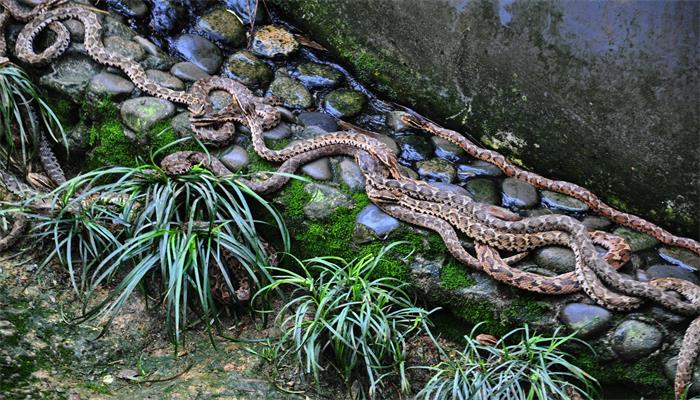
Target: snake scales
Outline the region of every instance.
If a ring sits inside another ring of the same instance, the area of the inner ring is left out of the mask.
[[[697,317],[700,310],[699,299],[685,282],[671,279],[661,282],[640,282],[617,273],[605,260],[618,265],[625,261],[629,250],[624,243],[590,234],[580,222],[567,216],[546,216],[510,221],[497,209],[474,202],[468,197],[439,190],[428,184],[402,176],[393,154],[381,142],[358,132],[344,131],[297,143],[288,148],[277,151],[267,148],[262,137],[262,131],[280,121],[273,102],[254,96],[242,85],[226,78],[214,77],[198,81],[189,92],[173,91],[150,81],[139,64],[108,54],[101,42],[101,28],[96,14],[82,7],[70,6],[35,13],[17,39],[17,55],[22,61],[38,64],[46,63],[58,56],[68,47],[70,37],[58,21],[75,18],[85,25],[85,46],[89,55],[99,63],[119,68],[144,92],[189,106],[194,131],[202,141],[217,145],[228,143],[235,132],[235,123],[244,123],[252,132],[254,149],[263,159],[282,163],[278,172],[292,172],[305,163],[316,158],[333,154],[345,154],[355,157],[367,179],[367,193],[383,210],[400,219],[437,231],[457,259],[475,268],[482,269],[499,280],[523,289],[553,294],[570,293],[581,287],[597,302],[608,308],[626,310],[638,307],[644,299],[655,301],[676,312]],[[641,218],[614,210],[587,190],[571,183],[550,180],[514,166],[498,153],[478,147],[459,133],[445,129],[419,117],[411,115],[404,117],[405,122],[457,144],[474,157],[493,163],[507,175],[523,180],[537,187],[566,194],[584,202],[594,211],[620,224],[649,234],[663,243],[687,248],[700,254],[700,245],[694,240],[678,237]],[[525,251],[546,244],[561,244],[572,248],[576,257],[576,273],[551,278],[527,273],[507,265],[518,260],[518,256],[502,261],[494,249]],[[184,152],[171,154],[163,160],[162,167],[170,173],[183,173],[196,164],[203,165],[219,176],[229,174],[217,160],[199,153]],[[676,393],[686,386],[697,354],[700,325],[697,318],[688,329],[680,355],[676,379]],[[262,181],[244,180],[253,190],[264,193],[276,190],[289,179],[283,174],[275,174]],[[214,111],[208,103],[206,94],[215,89],[224,89],[236,100],[222,110]],[[33,40],[45,28],[53,29],[58,40],[38,55],[33,49]],[[475,240],[478,260],[467,253],[459,242],[455,228]],[[593,245],[602,241],[609,248],[605,258],[600,257]],[[6,11],[0,19],[0,24],[14,4],[11,0],[0,0]],[[680,293],[685,299],[669,295],[669,291]]]

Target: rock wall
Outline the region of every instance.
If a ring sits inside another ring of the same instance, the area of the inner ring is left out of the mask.
[[[644,216],[686,235],[700,237],[698,210],[700,195],[700,136],[698,132],[698,53],[700,2],[626,1],[589,2],[575,1],[364,0],[272,0],[283,12],[356,69],[361,78],[399,103],[410,106],[447,125],[467,132],[536,172],[586,185],[614,206]]]

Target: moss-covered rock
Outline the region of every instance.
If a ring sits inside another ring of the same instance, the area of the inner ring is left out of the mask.
[[[239,81],[251,89],[256,88],[265,88],[271,82],[272,74],[268,66],[249,51],[244,50],[235,53],[228,57],[225,66],[225,73],[231,77]]]
[[[364,107],[366,100],[365,96],[361,93],[357,91],[345,89],[339,89],[331,92],[324,97],[324,109],[330,114],[338,118],[351,117],[360,113]]]

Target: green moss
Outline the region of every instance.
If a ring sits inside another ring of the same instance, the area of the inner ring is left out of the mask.
[[[460,318],[470,326],[481,323],[481,331],[497,336],[503,335],[509,331],[509,327],[505,326],[497,317],[497,312],[491,302],[486,300],[477,300],[462,298],[458,298],[448,303],[447,307],[452,313]],[[468,333],[467,329],[464,333]]]
[[[470,276],[465,267],[452,258],[451,257],[442,269],[440,275],[442,287],[448,290],[452,290],[475,285],[476,283],[475,279],[471,276]]]
[[[551,308],[546,303],[526,298],[519,298],[513,302],[505,309],[501,312],[500,317],[504,324],[510,325],[514,328],[522,325],[525,323],[530,323],[538,319]]]
[[[86,383],[82,384],[82,386],[96,393],[104,395],[110,395],[112,394],[108,387],[103,383],[96,383],[88,382],[90,383]]]
[[[662,372],[657,359],[647,359],[631,363],[626,363],[621,361],[611,362],[601,360],[588,352],[582,352],[574,361],[574,363],[595,377],[604,388],[611,388],[620,392],[605,394],[607,398],[624,395],[629,396],[630,392],[657,399],[673,399],[672,387]]]

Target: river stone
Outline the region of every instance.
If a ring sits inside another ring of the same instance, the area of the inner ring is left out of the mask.
[[[173,116],[175,111],[175,106],[169,101],[154,97],[140,97],[138,98],[130,99],[123,102],[120,109],[122,119],[126,126],[139,133],[143,133],[151,128],[159,122]]]
[[[644,322],[632,319],[628,319],[619,324],[612,335],[612,348],[620,357],[626,360],[637,360],[651,353],[659,347],[662,343],[664,335],[657,327]]]
[[[304,128],[300,131],[293,132],[293,138],[295,141],[300,140],[304,140],[322,136],[329,133],[317,126],[310,126]]]
[[[214,111],[220,111],[231,103],[233,99],[230,93],[226,91],[222,90],[215,90],[210,92],[208,96],[208,100],[211,106]]]
[[[658,241],[654,238],[646,234],[639,232],[623,227],[617,227],[613,232],[613,234],[621,237],[627,241],[631,248],[631,252],[635,252],[652,248],[658,244]]]
[[[376,134],[375,139],[385,144],[392,153],[396,156],[398,156],[399,152],[398,143],[397,145],[396,141],[387,135],[383,134]]]
[[[564,215],[560,213],[559,213],[554,210],[546,208],[539,208],[535,209],[525,210],[525,213],[527,217],[536,217],[550,215]]]
[[[110,36],[103,39],[104,46],[109,53],[120,57],[121,58],[138,62],[146,58],[146,51],[142,46],[132,40],[127,40],[118,36]]]
[[[464,188],[458,185],[453,184],[449,183],[437,182],[431,182],[430,185],[434,187],[443,192],[451,192],[460,195],[466,196],[472,198],[471,194]]]
[[[557,246],[546,246],[537,249],[534,254],[534,261],[542,267],[557,273],[559,274],[573,271],[575,266],[575,255],[569,248]]]
[[[63,57],[58,60],[51,63],[52,72],[41,77],[39,82],[43,86],[52,89],[62,96],[66,96],[76,103],[80,104],[83,100],[83,92],[90,81],[100,71],[101,67],[89,58],[82,56],[73,56],[69,57]]]
[[[237,16],[241,18],[243,24],[248,25],[254,17],[255,26],[263,22],[265,18],[265,9],[262,1],[250,0],[224,0],[225,7],[235,12]]]
[[[173,44],[174,51],[180,56],[186,60],[191,62],[209,74],[213,74],[218,70],[222,63],[222,58],[221,53],[217,46],[208,40],[198,35],[187,34],[183,34],[176,39]]]
[[[245,149],[237,145],[233,145],[219,160],[226,166],[226,168],[233,172],[238,172],[249,164],[250,160],[248,153]]]
[[[700,359],[699,357],[694,366],[693,373],[690,381],[691,385],[687,395],[691,396],[696,396],[700,395]],[[664,365],[664,372],[666,376],[670,381],[674,381],[678,362],[678,356],[674,356],[669,359]],[[697,400],[697,398],[693,398],[689,400]]]
[[[131,39],[143,48],[147,55],[156,56],[166,55],[158,46],[149,40],[141,36],[135,36]]]
[[[298,49],[299,45],[294,36],[283,28],[272,25],[268,25],[262,27],[255,32],[250,48],[252,52],[260,56],[268,58],[283,58],[288,56]]]
[[[286,122],[282,122],[277,125],[271,129],[263,132],[263,138],[273,140],[278,140],[288,138],[291,134],[291,128]]]
[[[700,270],[700,256],[699,256],[691,251],[686,249],[674,247],[664,247],[666,246],[660,248],[658,252],[661,257],[668,262],[691,271],[696,272]]]
[[[456,162],[466,153],[463,149],[455,144],[447,140],[437,136],[431,136],[431,140],[435,149],[435,156],[442,158],[452,162]]]
[[[311,195],[308,203],[303,208],[304,215],[311,220],[321,220],[333,214],[339,207],[348,208],[353,206],[352,200],[348,195],[333,187],[321,184],[313,183],[305,185],[304,190]]]
[[[235,15],[223,8],[219,8],[211,11],[202,16],[197,22],[195,28],[205,36],[212,40],[229,46],[238,47],[244,45],[246,41],[246,32],[245,28]]]
[[[495,184],[491,179],[477,178],[469,181],[464,184],[465,189],[470,193],[472,198],[478,202],[480,202],[494,205],[499,204],[500,200]]]
[[[405,115],[410,115],[403,111],[392,111],[387,113],[386,114],[386,124],[392,131],[397,132],[401,132],[406,130],[410,128],[409,125],[405,124],[400,118]]]
[[[269,67],[252,53],[246,50],[242,50],[229,56],[226,62],[225,73],[229,76],[239,81],[251,89],[266,87],[271,82],[272,74]]]
[[[300,81],[308,88],[331,87],[335,86],[342,80],[343,76],[339,71],[329,66],[316,63],[303,63],[297,67],[298,75],[295,77]]]
[[[588,211],[588,206],[582,202],[578,200],[560,193],[548,191],[542,191],[541,196],[542,204],[550,208],[556,209],[568,212],[581,213]]]
[[[432,145],[424,137],[417,135],[406,135],[397,137],[401,153],[400,154],[401,159],[408,162],[421,161],[428,159],[433,152]]]
[[[315,126],[320,128],[326,132],[333,132],[339,129],[335,118],[325,113],[319,112],[301,112],[297,117],[301,124],[307,127]]]
[[[171,125],[175,133],[180,137],[184,137],[189,136],[194,134],[191,126],[190,119],[190,113],[186,111],[176,115],[176,116],[171,119]]]
[[[589,338],[598,334],[605,330],[609,325],[612,318],[612,314],[604,308],[599,306],[580,303],[572,303],[565,306],[561,315],[561,319],[567,326],[570,329],[578,332],[577,336],[583,338]]]
[[[184,27],[187,16],[187,11],[173,0],[161,0],[153,2],[151,10],[151,17],[149,26],[155,33],[166,36]]]
[[[502,204],[507,207],[529,208],[538,204],[539,198],[536,188],[530,184],[514,178],[505,178],[502,183]]]
[[[190,62],[179,62],[174,65],[170,70],[171,74],[180,79],[186,81],[193,82],[210,76],[208,73],[196,65]]]
[[[364,191],[366,184],[366,180],[359,167],[352,159],[345,158],[338,164],[341,179],[348,187],[351,191],[358,192]]]
[[[373,204],[369,204],[357,214],[356,223],[363,225],[370,229],[377,237],[384,238],[391,232],[399,228],[400,224],[399,220],[385,213]]]
[[[433,158],[433,159],[417,162],[416,167],[419,177],[429,182],[436,182],[451,183],[454,179],[456,172],[451,163],[441,158]]]
[[[102,72],[92,77],[89,84],[89,91],[100,98],[105,97],[126,97],[134,90],[135,86],[131,81],[118,75],[106,72]]]
[[[492,164],[481,160],[476,160],[466,164],[462,164],[458,166],[458,178],[462,181],[466,181],[475,177],[498,177],[502,175],[502,171]]]
[[[152,69],[146,71],[146,76],[158,84],[164,87],[172,89],[172,90],[181,91],[185,89],[185,85],[181,80],[174,76],[166,72],[161,71]]]
[[[112,13],[104,16],[102,25],[103,27],[102,37],[119,36],[126,40],[131,40],[136,33],[124,23],[124,19],[122,16]]]
[[[299,81],[295,80],[284,74],[278,74],[268,88],[268,95],[272,95],[280,97],[283,101],[285,106],[295,108],[307,108],[313,105],[313,98],[309,92]]]
[[[365,95],[355,90],[343,89],[337,89],[327,94],[324,99],[324,110],[333,116],[338,118],[351,117],[361,113],[365,105],[366,101]]]
[[[655,264],[646,269],[646,275],[649,280],[652,280],[658,278],[672,277],[689,281],[695,284],[698,284],[698,278],[696,273],[682,267],[676,265],[660,264]]]
[[[605,230],[611,227],[612,223],[611,221],[604,217],[594,215],[590,215],[583,218],[582,223],[589,231],[600,231]]]
[[[419,179],[417,172],[412,169],[408,167],[403,165],[399,165],[399,170],[401,174],[411,179]]]
[[[330,180],[332,177],[332,172],[330,166],[329,157],[324,157],[317,160],[311,162],[305,165],[301,169],[301,171],[309,176],[314,179],[319,180]]]
[[[119,13],[131,18],[141,18],[145,16],[148,12],[148,8],[145,3],[141,0],[106,0],[106,3],[112,8]]]

